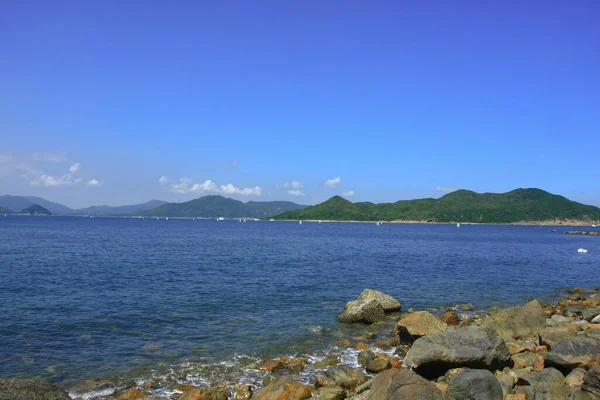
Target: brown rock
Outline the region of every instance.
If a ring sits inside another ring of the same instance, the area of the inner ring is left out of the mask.
[[[252,386],[248,384],[236,384],[234,387],[234,394],[233,396],[234,400],[249,400],[252,396]]]
[[[496,330],[501,337],[506,338],[523,338],[536,337],[540,331],[546,327],[546,318],[541,303],[536,300],[533,300],[520,307],[513,307],[501,310],[491,316],[487,319],[485,324],[490,326]]]
[[[303,369],[308,363],[308,361],[303,359],[299,359],[290,357],[283,357],[272,360],[265,361],[259,368],[261,370],[271,372],[281,372],[300,373]]]
[[[505,398],[505,400],[526,400],[526,395],[524,394],[507,394]]]
[[[540,343],[547,346],[550,350],[559,343],[568,339],[572,337],[576,336],[576,332],[570,329],[559,327],[554,328],[547,328],[540,331],[539,336]]]
[[[448,310],[450,311],[446,311],[441,317],[440,320],[445,323],[449,326],[458,326],[460,322],[460,321],[456,312],[452,310]]]
[[[521,368],[531,367],[533,371],[540,371],[544,369],[544,358],[538,354],[530,352],[524,352],[510,356],[514,363],[514,368],[520,369]]]
[[[183,394],[178,400],[227,400],[229,396],[222,391],[211,388],[195,388],[188,392]]]
[[[443,332],[447,327],[446,323],[438,319],[430,313],[425,311],[420,311],[404,316],[397,324],[398,331],[406,331],[411,336],[413,340],[431,333],[438,332]]]
[[[176,390],[183,392],[188,392],[194,389],[196,389],[199,387],[191,385],[178,384],[173,386],[173,389]]]
[[[391,369],[377,375],[372,385],[367,399],[372,400],[385,400],[392,399],[415,400],[423,400],[427,399],[436,400],[446,400],[451,399],[433,384],[410,370],[404,369]]]
[[[337,343],[338,347],[347,348],[352,348],[353,346],[351,341],[347,339],[344,339]]]
[[[565,383],[572,389],[577,386],[581,386],[583,383],[583,378],[586,371],[584,369],[580,368],[576,368],[568,374],[565,378]]]
[[[367,372],[374,373],[379,373],[391,368],[391,363],[386,359],[374,359],[367,364],[365,368],[366,368]]]
[[[273,383],[261,389],[252,396],[252,400],[302,400],[310,398],[312,395],[310,386],[301,384],[290,377],[282,377]]]
[[[362,342],[360,342],[355,346],[355,350],[360,351],[362,351],[369,350],[369,346],[366,344]]]
[[[317,392],[321,400],[342,400],[346,398],[346,393],[344,389],[338,386],[332,385],[334,386],[327,386],[319,388]]]
[[[132,389],[127,392],[123,394],[118,398],[121,399],[132,400],[139,399],[143,399],[146,395],[141,391],[137,389]]]
[[[333,385],[339,386],[347,390],[353,391],[358,386],[366,382],[369,378],[361,371],[352,368],[345,364],[339,364],[315,375],[315,383],[317,387],[321,387]]]

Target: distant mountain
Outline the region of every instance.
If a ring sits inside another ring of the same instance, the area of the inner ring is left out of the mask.
[[[308,220],[381,221],[426,221],[449,222],[498,223],[535,222],[562,220],[581,221],[600,221],[600,208],[586,205],[572,201],[562,196],[555,195],[539,189],[517,189],[506,193],[478,193],[466,190],[459,190],[448,194],[438,199],[431,198],[376,204],[368,202],[353,203],[338,196],[333,197],[325,202],[314,206],[281,214],[274,218],[278,219]]]
[[[14,213],[13,211],[6,208],[0,207],[0,214],[10,214]]]
[[[105,205],[99,206],[93,206],[85,208],[73,210],[72,213],[79,215],[125,215],[138,214],[143,211],[151,210],[168,203],[164,201],[156,200],[152,200],[147,202],[133,205],[115,206],[109,206]]]
[[[162,217],[199,217],[212,218],[216,217],[233,218],[261,218],[268,217],[289,211],[301,209],[307,207],[291,202],[283,201],[261,202],[250,201],[246,203],[218,195],[209,195],[197,199],[182,203],[168,203],[145,213],[143,215]]]
[[[34,204],[20,211],[20,214],[43,215],[51,215],[50,211],[40,205]]]
[[[42,198],[33,196],[20,196],[4,195],[0,197],[0,207],[6,208],[10,210],[22,210],[33,205],[37,205],[41,206],[49,211],[53,214],[68,214],[72,213],[72,209],[61,204],[52,202]]]

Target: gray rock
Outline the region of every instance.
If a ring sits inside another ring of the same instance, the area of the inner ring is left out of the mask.
[[[440,376],[452,368],[468,367],[475,369],[500,370],[510,362],[510,353],[503,339],[498,336],[496,332],[488,328],[470,327],[457,328],[451,327],[444,332],[437,332],[422,337],[416,340],[410,349],[404,361],[405,365],[409,366],[422,376],[429,378]]]
[[[374,300],[378,302],[386,313],[400,311],[402,307],[400,303],[396,299],[389,295],[383,293],[379,291],[370,289],[365,289],[358,298],[357,300],[363,302],[367,302],[371,300]]]
[[[344,389],[340,387],[335,385],[330,385],[332,386],[327,386],[319,388],[317,392],[321,400],[342,400],[346,398],[346,393]]]
[[[564,323],[572,322],[573,318],[569,317],[565,317],[561,315],[557,314],[553,314],[551,317],[546,320],[546,325],[549,327],[556,327]]]
[[[570,329],[554,327],[555,328],[547,328],[540,331],[539,336],[540,343],[547,346],[549,350],[551,349],[559,343],[577,335],[576,331]]]
[[[373,360],[372,360],[366,365],[365,369],[370,373],[379,373],[391,368],[391,363],[386,359],[375,359]]]
[[[600,323],[600,314],[592,318],[590,322],[593,323]]]
[[[357,300],[348,302],[338,317],[338,321],[344,323],[358,323],[371,324],[376,322],[385,320],[385,313],[383,308],[379,302],[373,299],[366,301]]]
[[[503,394],[503,399],[508,394],[514,394],[515,380],[513,376],[509,374],[502,373],[496,376],[502,388]]]
[[[524,338],[536,337],[542,329],[546,327],[546,317],[542,306],[538,301],[533,300],[520,307],[513,307],[500,310],[492,315],[487,319],[485,324],[496,330],[501,337],[506,338]]]
[[[450,381],[448,395],[457,400],[503,400],[503,391],[500,383],[496,377],[488,370],[476,370],[471,369],[463,371],[457,375]]]
[[[361,351],[358,355],[357,360],[359,365],[363,367],[365,367],[370,361],[374,360],[376,356],[375,355],[372,351]]]
[[[39,380],[17,379],[10,378],[6,379],[0,378],[0,400],[68,400],[70,399],[67,393],[49,381]]]
[[[355,390],[355,393],[358,394],[370,389],[375,379],[375,377],[373,377],[363,384],[359,385]]]
[[[339,364],[315,375],[315,383],[317,387],[331,386],[336,385],[348,390],[354,391],[354,389],[367,381],[370,378],[361,371],[352,368],[345,364]]]
[[[411,371],[406,369],[391,369],[377,375],[368,393],[367,400],[386,400],[390,399],[415,400],[449,400],[450,398],[433,384],[422,377]]]
[[[518,386],[529,386],[535,399],[546,399],[567,400],[569,396],[569,390],[564,380],[565,378],[562,373],[554,368],[546,368],[538,373],[525,375],[519,379]]]
[[[582,387],[583,391],[593,394],[595,396],[600,397],[600,366],[595,365],[586,372],[583,377],[583,383]]]
[[[563,370],[571,370],[580,366],[586,366],[593,360],[597,358],[600,353],[600,340],[594,338],[581,336],[568,339],[557,344],[545,357],[545,365]]]

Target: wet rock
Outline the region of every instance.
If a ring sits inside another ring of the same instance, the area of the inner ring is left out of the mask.
[[[369,378],[361,371],[352,368],[344,363],[339,365],[335,366],[328,369],[315,375],[315,382],[317,387],[322,387],[332,385],[336,385],[348,390],[353,391],[358,386],[366,382]]]
[[[397,328],[399,333],[401,343],[411,342],[421,337],[436,332],[442,332],[447,328],[447,324],[437,318],[430,313],[425,311],[419,311],[407,315],[400,319],[397,324]]]
[[[278,377],[272,374],[268,374],[263,377],[263,387],[265,387],[277,381]]]
[[[506,338],[523,338],[536,337],[542,329],[546,328],[546,319],[542,305],[537,300],[533,300],[520,307],[514,307],[503,309],[492,315],[486,320],[485,324],[496,330],[501,337]]]
[[[584,374],[582,387],[583,391],[587,392],[595,396],[600,398],[600,366],[598,365],[593,366]]]
[[[302,400],[310,398],[312,396],[311,391],[311,387],[300,383],[288,376],[281,378],[256,392],[252,398],[252,400],[279,400],[283,399],[288,400]]]
[[[252,386],[248,384],[237,384],[234,386],[233,393],[233,399],[236,400],[249,400],[252,396]]]
[[[470,303],[464,303],[459,305],[458,304],[457,309],[460,311],[464,311],[462,312],[469,311],[473,311],[474,309],[473,305]]]
[[[583,384],[583,378],[586,371],[584,369],[580,368],[576,368],[568,374],[565,378],[565,383],[572,389]]]
[[[446,400],[450,399],[447,395],[438,389],[435,385],[413,372],[405,369],[393,369],[380,373],[375,379],[368,394],[367,399],[372,400],[385,400],[392,399],[415,400],[423,400],[427,399],[436,400]]]
[[[503,400],[503,394],[502,388],[496,377],[489,370],[480,370],[471,369],[463,371],[457,375],[450,381],[448,395],[457,400]]]
[[[459,325],[460,321],[456,312],[452,310],[449,310],[444,313],[440,318],[441,321],[445,323],[449,326],[455,326]]]
[[[451,327],[444,332],[437,332],[422,337],[416,340],[405,358],[404,363],[412,368],[421,375],[429,378],[442,375],[451,368],[466,367],[478,369],[499,370],[510,363],[510,353],[503,339],[498,336],[496,332],[488,328],[468,327],[459,328]]]
[[[579,336],[568,339],[557,344],[545,357],[545,364],[563,370],[571,370],[575,368],[589,366],[592,361],[598,358],[598,354],[600,354],[600,340],[592,338]]]
[[[524,389],[531,394],[536,398],[545,399],[567,400],[568,396],[568,391],[564,381],[564,377],[562,373],[554,368],[546,368],[539,373],[525,375],[519,379],[518,386],[530,386]]]
[[[357,300],[348,302],[341,313],[338,316],[338,321],[342,323],[358,323],[371,324],[376,322],[385,320],[385,313],[383,307],[374,299],[365,302]]]
[[[264,362],[259,368],[261,370],[271,372],[279,372],[300,373],[303,369],[308,363],[308,361],[303,359],[299,359],[291,357],[281,357],[273,360],[269,360]]]
[[[328,367],[337,365],[340,363],[340,359],[336,358],[328,358],[321,361],[314,363],[312,366],[313,369],[324,369]]]
[[[185,393],[177,399],[179,400],[227,400],[228,396],[223,391],[211,388],[197,388]]]
[[[369,350],[369,346],[366,344],[362,342],[360,342],[355,346],[355,350],[360,351]]]
[[[371,361],[375,359],[375,354],[371,351],[363,351],[358,354],[357,360],[359,365],[363,367],[364,367]]]
[[[329,386],[322,387],[317,390],[318,397],[322,400],[342,400],[346,398],[346,391],[342,388],[338,386],[333,385]]]
[[[402,307],[400,303],[395,299],[391,296],[375,290],[369,289],[365,289],[358,298],[357,300],[361,302],[367,302],[373,300],[380,304],[384,311],[384,312],[388,313],[398,311],[400,311]]]
[[[544,369],[544,358],[537,354],[528,351],[512,355],[511,358],[514,364],[514,368],[522,368],[531,367],[533,371],[540,371]]]
[[[379,373],[391,368],[392,367],[390,361],[387,359],[379,358],[381,359],[376,359],[372,360],[367,364],[365,368],[367,372],[374,373]]]
[[[142,399],[146,396],[143,392],[138,389],[131,389],[125,393],[120,396],[119,395],[119,399],[132,400],[138,399]]]
[[[572,329],[562,328],[547,328],[540,331],[539,338],[541,344],[546,345],[550,350],[559,343],[568,339],[572,337],[576,336],[576,332]]]
[[[49,381],[39,380],[17,379],[10,378],[6,379],[0,378],[0,400],[68,400],[70,399],[67,393]]]

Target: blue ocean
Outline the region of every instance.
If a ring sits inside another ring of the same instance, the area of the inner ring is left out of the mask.
[[[0,377],[45,378],[67,387],[83,379],[120,376],[156,376],[162,373],[177,373],[177,368],[195,368],[196,372],[208,365],[234,368],[235,364],[283,354],[316,354],[338,339],[345,328],[335,320],[346,302],[354,299],[367,287],[393,295],[406,308],[437,310],[469,301],[480,311],[495,305],[516,305],[532,297],[548,299],[563,288],[578,286],[600,286],[600,237],[565,235],[566,227],[455,225],[419,225],[356,223],[308,223],[227,220],[155,219],[1,216],[0,222]],[[577,253],[578,248],[588,248],[587,254]]]

